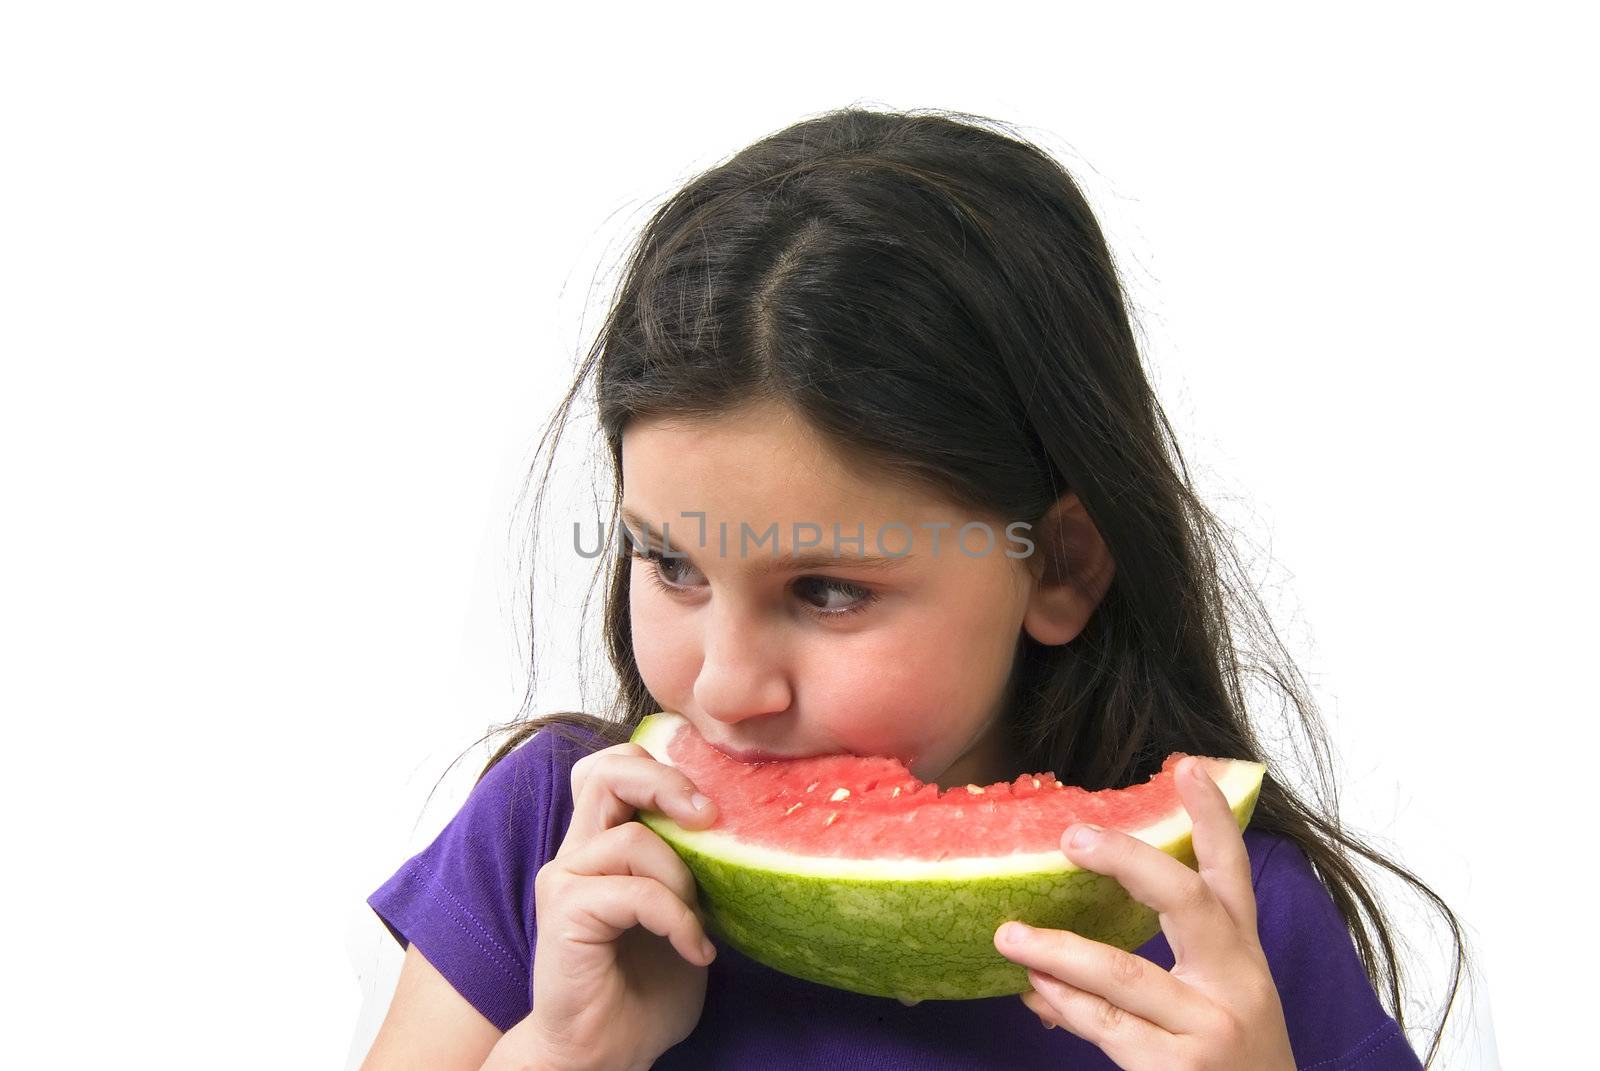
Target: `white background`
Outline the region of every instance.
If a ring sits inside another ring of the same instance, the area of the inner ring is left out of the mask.
[[[9,4],[0,18],[0,415],[6,543],[0,586],[6,753],[7,1066],[354,1067],[385,1011],[401,954],[363,900],[445,824],[482,766],[483,750],[446,767],[521,695],[513,540],[518,490],[536,438],[599,318],[611,267],[650,207],[690,174],[792,121],[838,105],[957,108],[1012,121],[1063,159],[1087,190],[1125,271],[1156,381],[1208,495],[1230,521],[1330,724],[1350,823],[1418,872],[1467,922],[1479,977],[1452,1019],[1446,1066],[1560,1066],[1590,1034],[1593,887],[1578,880],[1596,710],[1587,683],[1595,580],[1590,529],[1595,267],[1592,41],[1567,5],[787,5],[603,5],[581,17],[523,4]],[[547,601],[541,711],[575,704],[582,563],[566,555]],[[1413,1043],[1437,1013],[1443,936],[1408,923],[1422,990]],[[574,427],[562,477],[578,487],[587,427]]]

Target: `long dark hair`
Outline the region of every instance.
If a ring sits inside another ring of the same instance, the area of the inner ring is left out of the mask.
[[[1251,828],[1289,838],[1304,850],[1352,931],[1367,974],[1404,1030],[1404,1002],[1391,922],[1351,856],[1360,855],[1419,889],[1446,917],[1457,947],[1449,999],[1426,1060],[1436,1054],[1467,956],[1457,916],[1425,883],[1342,828],[1324,729],[1310,694],[1239,563],[1227,530],[1201,501],[1143,367],[1116,266],[1085,196],[1059,162],[1002,123],[964,113],[851,109],[823,113],[770,135],[695,177],[653,213],[625,261],[622,282],[595,340],[538,446],[550,453],[538,485],[531,537],[535,547],[555,446],[573,405],[591,381],[615,490],[608,533],[617,531],[623,429],[634,418],[712,418],[756,401],[777,400],[800,414],[838,452],[872,472],[927,488],[978,515],[1039,522],[1064,493],[1075,491],[1116,561],[1114,580],[1083,632],[1066,646],[1044,646],[1024,636],[1018,656],[1009,729],[1027,767],[1094,790],[1143,782],[1175,751],[1267,761],[1245,705],[1252,678],[1276,688],[1295,709],[1317,781],[1311,801],[1268,774]],[[519,715],[477,742],[505,734],[484,772],[544,726],[581,726],[608,744],[625,742],[643,717],[659,709],[640,678],[631,647],[627,554],[606,541],[605,647],[619,684],[603,716],[574,711],[532,717],[537,673],[531,672]]]

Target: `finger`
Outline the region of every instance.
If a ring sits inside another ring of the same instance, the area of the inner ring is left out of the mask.
[[[1086,993],[1094,994],[1137,1018],[1170,1033],[1191,1033],[1207,1025],[1208,1002],[1198,991],[1143,957],[1068,931],[1022,926],[1018,937],[1013,937],[1013,927],[1022,924],[1008,923],[997,930],[996,947],[1007,958]]]
[[[585,945],[610,945],[631,928],[639,926],[667,939],[684,959],[698,966],[706,966],[714,956],[714,949],[697,913],[672,891],[654,879],[632,876],[608,875],[588,879],[595,887],[586,891],[570,917],[570,929],[561,936],[574,943]]]
[[[1193,844],[1200,874],[1229,915],[1241,935],[1258,947],[1257,908],[1249,857],[1238,822],[1222,790],[1210,776],[1206,759],[1186,758],[1179,765],[1177,776],[1181,796],[1193,822]]]
[[[1155,910],[1177,961],[1206,963],[1224,971],[1240,946],[1235,923],[1200,874],[1172,856],[1142,840],[1120,831],[1076,824],[1063,833],[1060,846],[1071,862],[1083,868],[1115,878],[1132,898]]]
[[[557,856],[583,845],[604,830],[632,821],[639,809],[658,811],[688,828],[704,828],[716,819],[716,806],[708,801],[703,812],[690,803],[696,787],[684,774],[649,757],[615,749],[605,749],[579,761],[588,764],[581,773],[574,765],[575,802],[573,816]]]
[[[592,840],[559,859],[556,866],[566,874],[575,877],[622,875],[650,878],[667,888],[693,909],[698,908],[698,887],[692,873],[677,852],[658,835],[640,822],[631,821],[604,831]]]
[[[625,742],[583,756],[574,763],[570,771],[571,795],[575,802],[580,797],[584,785],[592,773],[596,764],[608,756],[617,755],[628,755],[638,757],[651,757],[649,752],[640,745],[632,742]]]
[[[1037,991],[1030,989],[1019,995],[1022,1003],[1039,1018],[1042,1025],[1047,1029],[1054,1029],[1060,1025],[1057,1021],[1057,1014]]]
[[[1048,975],[1030,969],[1028,975],[1033,991],[1031,996],[1024,994],[1024,1001],[1034,1012],[1095,1045],[1119,1067],[1133,1069],[1179,1067],[1179,1039],[1174,1035],[1095,994],[1080,990]]]

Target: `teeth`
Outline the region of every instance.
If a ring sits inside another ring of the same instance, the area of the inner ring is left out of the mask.
[[[830,801],[836,802],[850,796],[850,791],[846,788],[840,787],[830,796]]]

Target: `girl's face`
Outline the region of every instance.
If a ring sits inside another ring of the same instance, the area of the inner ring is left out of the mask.
[[[974,517],[923,494],[873,482],[849,469],[789,410],[763,404],[711,422],[634,421],[623,434],[623,521],[637,540],[629,569],[633,651],[644,683],[661,708],[685,715],[708,741],[732,751],[790,758],[837,753],[900,758],[919,779],[948,787],[1011,779],[1023,772],[1006,749],[1000,720],[1035,580],[1020,554],[1037,535],[1024,528],[1008,536],[1006,519]],[[798,551],[833,558],[796,567],[785,560]],[[959,546],[961,526],[977,520],[989,529],[971,528]],[[868,566],[862,556],[888,558],[887,564]]]

